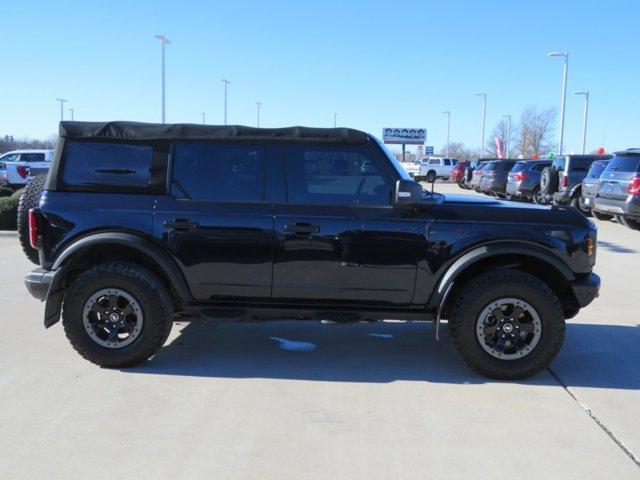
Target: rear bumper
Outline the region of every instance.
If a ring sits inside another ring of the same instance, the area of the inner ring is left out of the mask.
[[[585,277],[571,283],[571,287],[578,303],[581,308],[585,307],[591,303],[594,299],[598,297],[601,281],[599,275],[592,273]]]
[[[47,298],[55,273],[54,271],[49,271],[39,268],[28,273],[25,277],[25,284],[27,289],[32,296],[38,300],[43,301]]]
[[[572,199],[571,195],[569,191],[564,191],[562,192],[557,192],[553,194],[553,203],[556,204],[562,205],[566,205],[570,203]]]
[[[596,211],[605,213],[622,215],[640,219],[640,197],[636,196],[628,196],[626,200],[619,200],[600,197],[596,197],[594,201],[594,207]]]

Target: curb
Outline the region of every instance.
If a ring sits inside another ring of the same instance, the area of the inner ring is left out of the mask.
[[[17,237],[18,233],[17,231],[9,230],[0,230],[0,238],[5,237]]]

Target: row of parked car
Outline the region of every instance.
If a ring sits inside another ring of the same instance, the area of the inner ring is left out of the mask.
[[[537,204],[569,205],[588,216],[594,216],[601,220],[617,219],[621,223],[630,228],[640,231],[640,149],[630,149],[610,155],[561,155],[552,160],[530,159],[517,160],[491,159],[480,159],[469,162],[460,162],[452,169],[451,180],[464,189],[470,189],[490,195],[511,200],[532,201]]]

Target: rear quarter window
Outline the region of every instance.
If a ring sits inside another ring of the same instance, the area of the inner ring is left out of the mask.
[[[67,144],[63,164],[62,185],[66,190],[99,191],[123,191],[129,193],[146,193],[164,182],[158,178],[160,162],[165,166],[167,153],[148,144],[131,144],[72,141]]]
[[[511,172],[516,173],[524,170],[526,166],[526,163],[524,162],[517,162],[513,167],[511,170]]]
[[[587,177],[590,178],[599,178],[602,173],[606,167],[608,163],[609,162],[603,161],[594,161],[591,166],[588,172]]]

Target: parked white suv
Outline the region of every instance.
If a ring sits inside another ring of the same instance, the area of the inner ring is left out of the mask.
[[[53,157],[53,150],[16,150],[3,154],[0,158],[0,185],[5,185],[15,189],[21,188],[26,184],[28,177],[47,174]]]
[[[458,163],[457,159],[434,157],[424,157],[421,162],[419,178],[416,177],[417,180],[426,180],[430,182],[434,181],[438,178],[449,179],[451,176],[453,168]]]

